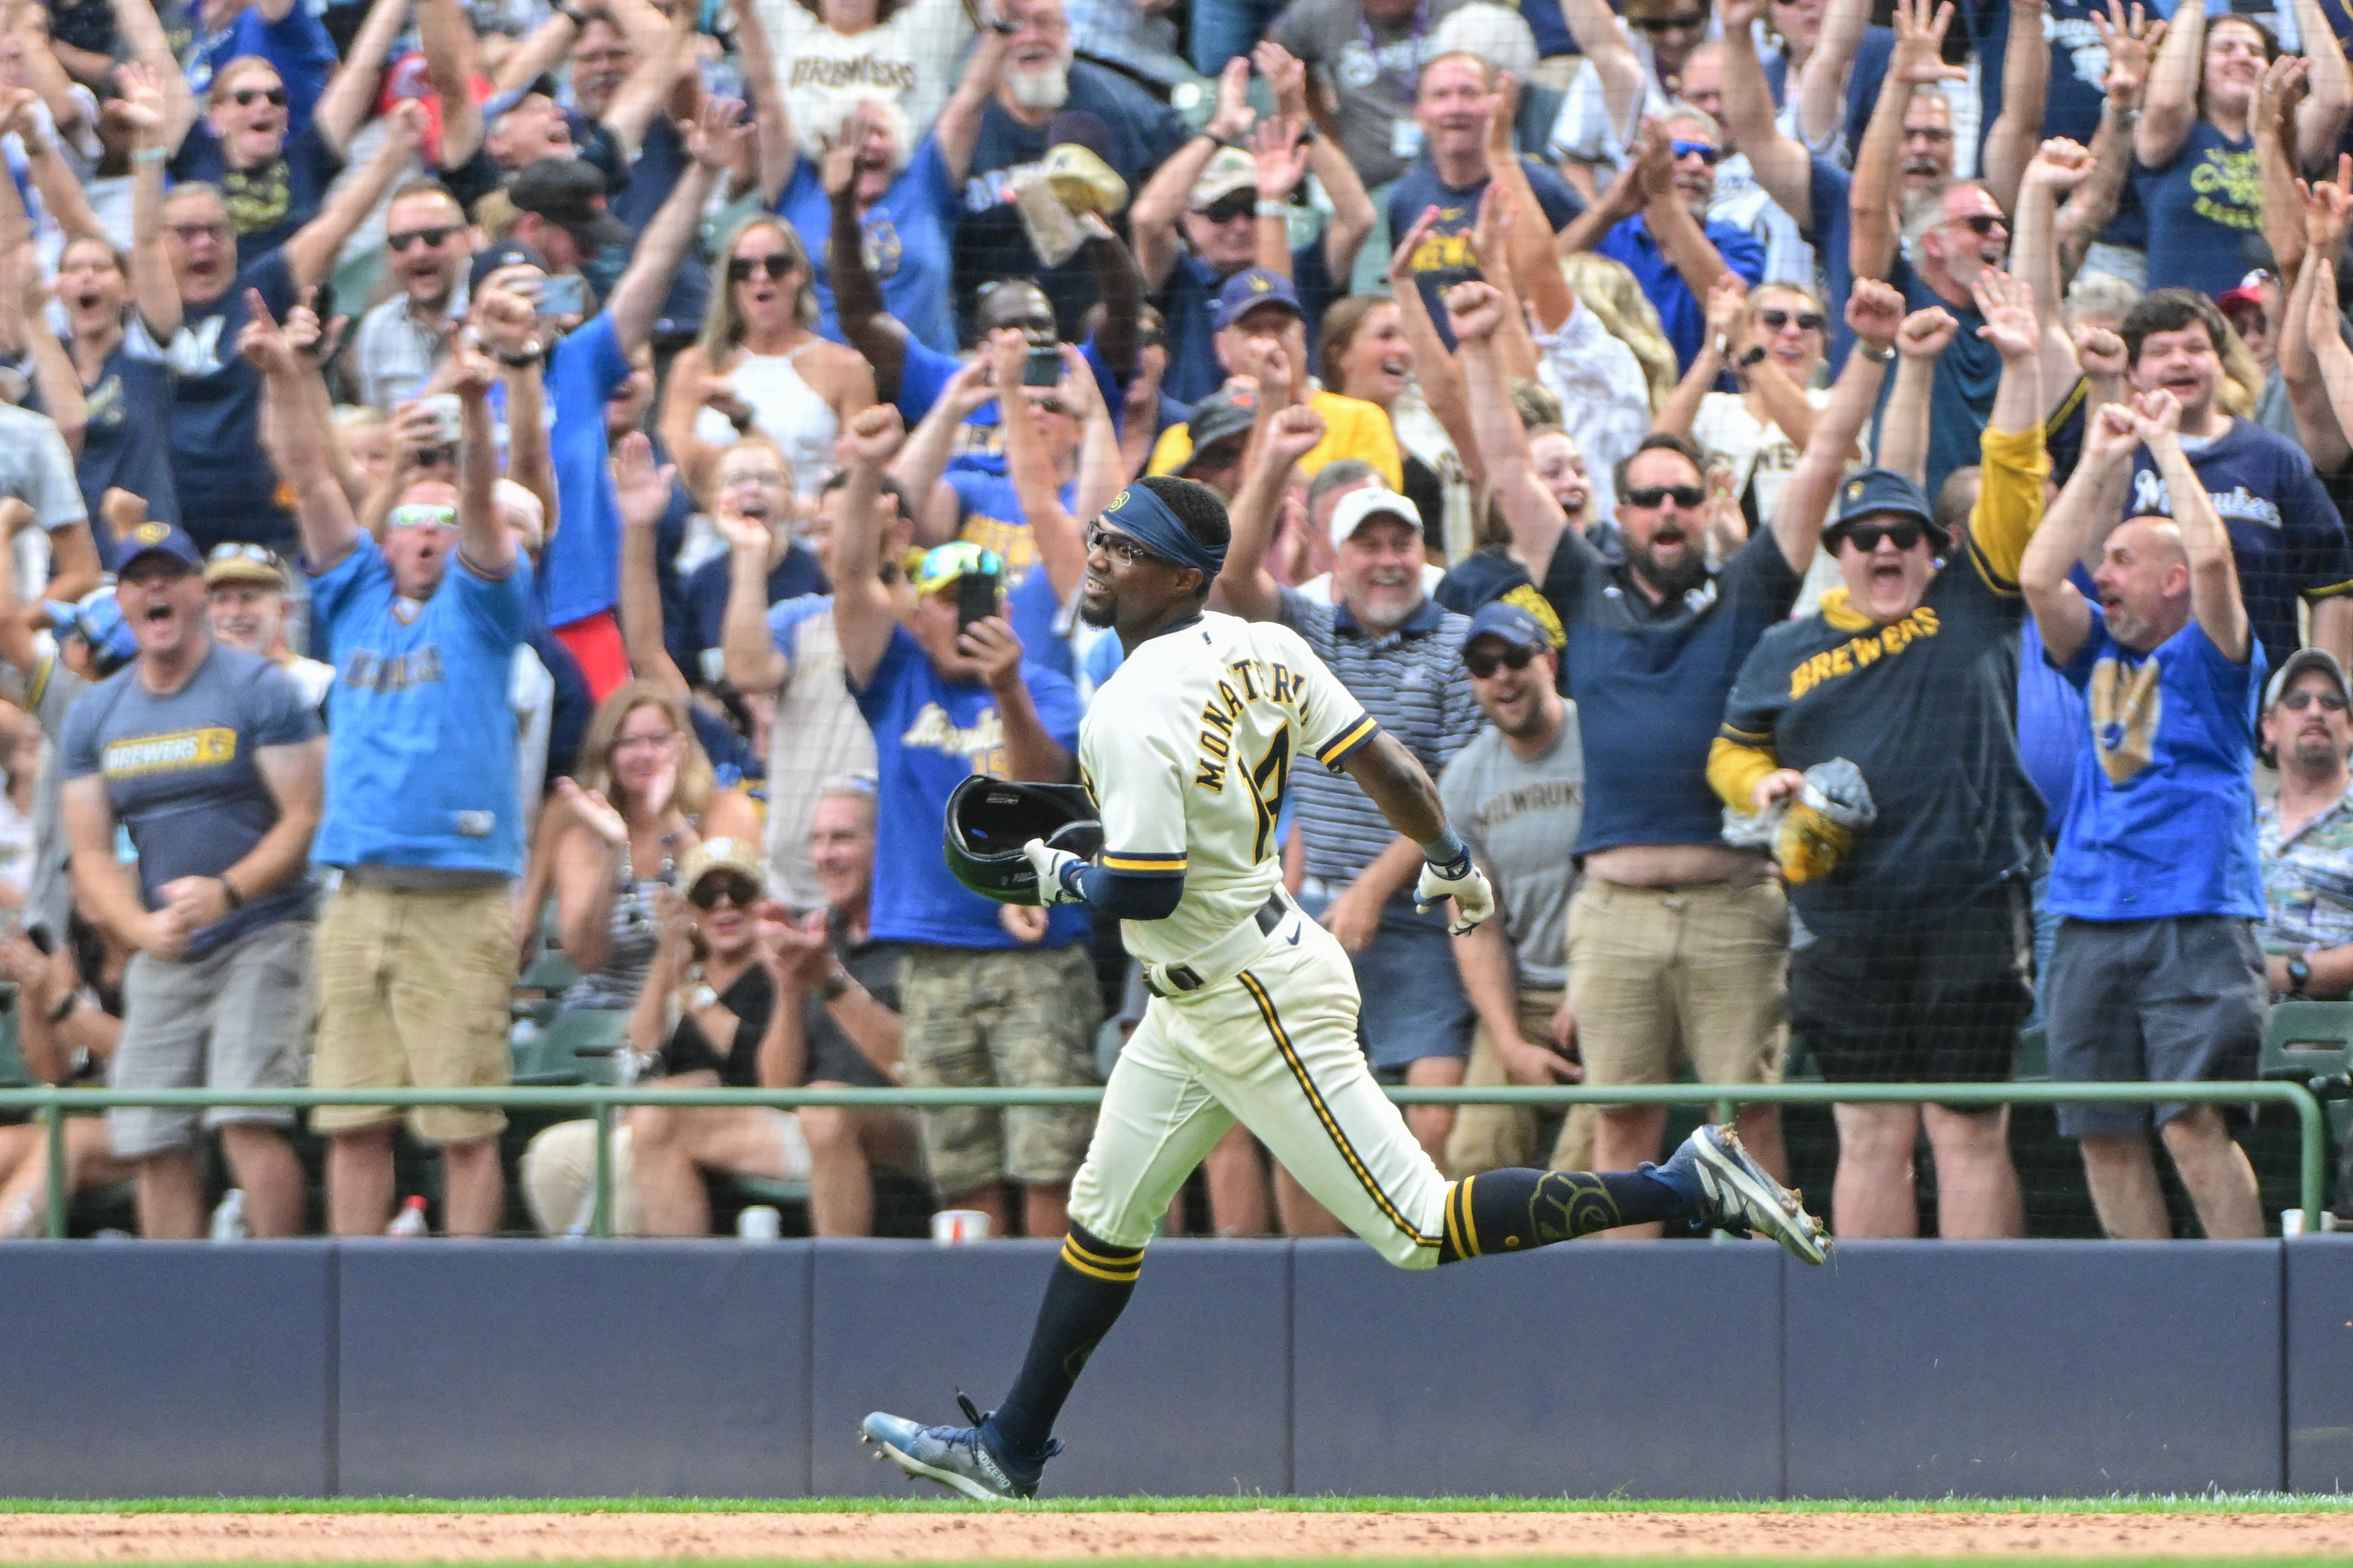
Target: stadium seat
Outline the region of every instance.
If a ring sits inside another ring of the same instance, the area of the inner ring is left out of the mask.
[[[2260,1076],[2265,1079],[2304,1082],[2325,1100],[2333,1133],[2343,1144],[2353,1112],[2353,1006],[2351,1002],[2284,1001],[2273,1006],[2261,1050]]]
[[[21,1054],[17,1015],[15,1006],[16,988],[12,983],[0,986],[0,1088],[31,1088],[35,1081]]]
[[[551,1086],[613,1083],[617,1077],[616,1052],[627,1045],[629,1012],[622,1009],[582,1009],[560,1015],[527,1032],[518,1026],[512,1065],[513,1080],[517,1085]]]

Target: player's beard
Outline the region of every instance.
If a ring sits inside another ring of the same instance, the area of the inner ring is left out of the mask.
[[[1087,626],[1098,628],[1109,628],[1116,625],[1118,605],[1114,598],[1105,597],[1099,606],[1082,595],[1077,610],[1079,619]]]

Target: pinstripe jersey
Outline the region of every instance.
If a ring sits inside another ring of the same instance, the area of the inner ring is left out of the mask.
[[[1366,712],[1405,744],[1434,779],[1484,723],[1461,656],[1471,621],[1428,600],[1397,632],[1375,636],[1359,628],[1344,606],[1316,603],[1287,588],[1282,594],[1282,621],[1297,632]],[[1309,769],[1299,777],[1297,824],[1305,837],[1307,875],[1335,884],[1350,882],[1398,837],[1376,805],[1348,779]]]
[[[1097,692],[1082,723],[1079,752],[1082,779],[1097,805],[1105,837],[1099,866],[1125,877],[1183,877],[1185,889],[1176,910],[1166,920],[1122,922],[1126,950],[1150,963],[1188,960],[1256,912],[1282,879],[1275,825],[1291,771],[1324,776],[1378,733],[1378,726],[1297,635],[1284,626],[1207,613],[1142,643]]]

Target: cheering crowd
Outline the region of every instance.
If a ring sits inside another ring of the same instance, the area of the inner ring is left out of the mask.
[[[1074,781],[1080,721],[1122,647],[1073,614],[1081,581],[1124,547],[1092,522],[1137,477],[1180,476],[1216,491],[1233,527],[1212,610],[1290,625],[1428,769],[1500,896],[1501,918],[1461,938],[1411,897],[1419,850],[1313,759],[1239,759],[1201,787],[1252,789],[1290,892],[1356,960],[1365,1051],[1393,1085],[1839,1082],[2006,1082],[2031,1037],[2059,1080],[2249,1079],[2273,1002],[2353,994],[2353,356],[2339,276],[2353,214],[2353,80],[2332,7],[2150,9],[2110,0],[0,0],[0,892],[20,1079],[132,1089],[502,1086],[534,1037],[598,1040],[629,1079],[699,1087],[1076,1087],[1101,1082],[1145,999],[1108,920],[991,904],[955,883],[939,850],[947,795],[968,774]],[[115,1110],[66,1122],[71,1190],[132,1184],[141,1234],[247,1233],[380,1234],[403,1208],[404,1146],[436,1155],[431,1215],[451,1235],[584,1224],[596,1124],[558,1121],[517,1149],[496,1109],[337,1107]],[[892,1182],[1007,1234],[1060,1235],[1090,1110],[639,1107],[612,1149],[622,1231],[702,1235],[726,1180],[801,1183],[815,1235],[867,1235]],[[1934,1103],[1839,1105],[1835,1234],[1916,1235],[1924,1144],[1942,1237],[2026,1234],[2005,1109]],[[2176,1102],[2062,1108],[2109,1235],[2169,1236],[2158,1148],[2211,1237],[2265,1230],[2235,1110]],[[1409,1124],[1446,1170],[1626,1168],[1661,1156],[1665,1108],[1414,1107]],[[1337,1234],[1333,1220],[1237,1127],[1170,1225],[1199,1235]],[[38,1128],[0,1125],[0,1235],[39,1234],[49,1172]],[[1749,1104],[1743,1138],[1786,1176],[1778,1110]],[[565,964],[552,1019],[518,1015],[519,979]]]

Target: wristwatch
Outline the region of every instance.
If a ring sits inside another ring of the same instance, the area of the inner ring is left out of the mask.
[[[828,1004],[837,1000],[844,994],[853,983],[853,978],[841,965],[836,964],[818,988],[818,994],[821,1000]]]
[[[1738,365],[1744,369],[1752,367],[1760,363],[1767,357],[1768,352],[1762,344],[1752,347],[1738,359]]]
[[[510,368],[522,369],[539,364],[543,361],[545,351],[543,345],[533,341],[525,349],[511,353],[504,352],[498,353],[496,357],[501,363]]]
[[[1894,361],[1896,357],[1896,351],[1892,343],[1886,346],[1875,348],[1867,342],[1858,341],[1855,351],[1871,362],[1883,364]]]
[[[2291,954],[2286,961],[2285,967],[2289,982],[2288,995],[2292,998],[2306,997],[2310,979],[2310,967],[2303,954]]]

